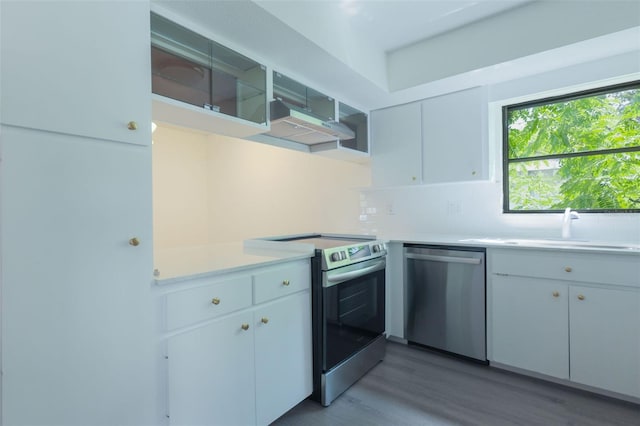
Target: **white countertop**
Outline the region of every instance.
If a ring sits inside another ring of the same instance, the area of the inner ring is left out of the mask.
[[[276,247],[270,248],[258,247],[240,242],[204,245],[155,250],[154,259],[154,267],[158,272],[156,276],[156,284],[161,285],[177,282],[189,279],[212,276],[234,272],[253,267],[262,266],[311,257],[314,253],[313,246],[305,244],[288,245],[281,250]]]
[[[153,266],[160,272],[156,275],[156,284],[162,285],[190,279],[224,274],[254,267],[313,257],[315,248],[310,244],[261,240],[248,240],[240,242],[204,245],[156,250]],[[617,254],[640,255],[640,244],[597,241],[586,242],[505,237],[481,237],[465,235],[402,233],[378,234],[378,239],[389,242],[477,247],[575,251]]]
[[[385,241],[402,243],[425,244],[471,247],[502,248],[574,251],[583,252],[640,255],[640,243],[601,241],[588,241],[536,238],[514,237],[497,237],[436,234],[390,233],[386,235],[379,235],[378,238]]]

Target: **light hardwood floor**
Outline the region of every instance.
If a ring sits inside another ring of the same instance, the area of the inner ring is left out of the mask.
[[[434,353],[415,347],[389,342],[385,359],[325,409],[317,402],[305,400],[275,422],[276,426],[359,425],[385,426],[452,425],[578,425],[590,426],[621,425],[640,426],[640,405],[633,404],[562,386]]]

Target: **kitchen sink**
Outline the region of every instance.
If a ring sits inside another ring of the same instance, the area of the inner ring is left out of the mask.
[[[585,248],[602,249],[631,250],[640,251],[640,245],[634,244],[618,243],[596,242],[585,240],[542,239],[512,238],[480,238],[478,239],[473,239],[459,240],[463,242],[484,243],[494,245],[513,245],[530,246],[553,247],[570,247]]]

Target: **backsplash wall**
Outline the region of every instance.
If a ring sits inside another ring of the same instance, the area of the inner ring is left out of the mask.
[[[314,232],[357,233],[360,229],[359,215],[360,207],[358,188],[370,186],[370,170],[368,166],[323,157],[249,141],[217,135],[208,135],[167,126],[160,124],[153,136],[154,248],[162,248],[230,242],[265,236]]]
[[[561,238],[562,214],[502,214],[502,192],[501,183],[486,181],[365,190],[361,194],[361,232],[385,236],[415,234],[447,234],[465,237],[510,237]],[[622,214],[582,213],[579,220],[572,221],[572,237],[578,239],[610,241],[621,241],[640,244],[640,214],[634,213]]]

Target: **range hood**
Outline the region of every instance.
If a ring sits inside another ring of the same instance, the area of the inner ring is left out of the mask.
[[[355,132],[345,125],[336,121],[325,121],[300,108],[288,104],[278,99],[270,102],[270,116],[271,130],[264,134],[274,137],[309,145],[338,140],[347,140],[355,138]]]

